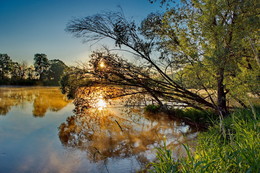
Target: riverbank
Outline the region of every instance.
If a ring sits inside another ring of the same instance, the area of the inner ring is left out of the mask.
[[[196,149],[192,154],[189,150],[189,146],[185,146],[187,154],[187,157],[176,160],[172,156],[172,151],[167,149],[166,146],[157,149],[157,161],[149,164],[149,172],[237,172],[260,172],[260,122],[260,105],[251,109],[239,109],[233,112],[230,116],[210,127],[208,131],[200,133],[198,137],[198,141]]]
[[[193,129],[197,129],[197,131],[206,131],[209,127],[210,126],[214,124],[214,122],[218,120],[220,118],[219,117],[216,113],[211,110],[200,110],[193,108],[177,108],[161,109],[160,106],[156,105],[149,105],[144,108],[144,109],[146,112],[154,114],[155,116],[160,112],[162,112],[171,119],[175,121],[179,121],[183,122],[188,125],[192,127]]]
[[[59,83],[55,81],[56,82],[51,81],[47,81],[31,80],[23,80],[11,81],[7,79],[6,81],[1,81],[0,79],[0,86],[44,86],[42,87],[47,86],[54,86],[59,87],[60,85]]]

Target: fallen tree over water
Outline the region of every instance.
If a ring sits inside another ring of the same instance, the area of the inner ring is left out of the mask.
[[[121,50],[132,53],[135,58],[131,63],[124,58],[120,58],[117,54],[113,54],[108,51],[102,52],[94,52],[91,57],[90,64],[83,69],[71,74],[86,81],[79,84],[86,87],[97,85],[120,87],[120,95],[140,95],[148,94],[162,107],[164,101],[181,104],[199,109],[210,109],[215,110],[220,116],[226,116],[229,112],[228,103],[232,99],[244,107],[248,106],[246,94],[251,93],[259,97],[259,91],[257,84],[259,81],[259,63],[258,65],[259,58],[256,52],[255,46],[258,40],[257,29],[260,20],[256,10],[253,8],[255,1],[250,1],[247,3],[243,2],[227,3],[222,1],[215,4],[210,2],[184,1],[178,9],[175,5],[163,14],[150,14],[141,24],[139,28],[133,20],[127,20],[122,13],[110,12],[72,20],[68,25],[66,29],[77,37],[81,37],[86,41],[99,41],[104,38],[108,38],[115,41],[115,45]],[[71,87],[72,91],[76,88]],[[246,11],[242,9],[249,9]]]

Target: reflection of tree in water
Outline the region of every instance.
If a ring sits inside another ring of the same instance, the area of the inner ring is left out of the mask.
[[[0,88],[0,115],[5,115],[10,111],[13,106],[20,106],[22,107],[27,103],[33,102],[34,109],[32,114],[36,117],[43,117],[45,114],[47,110],[56,111],[60,110],[64,107],[70,102],[66,100],[66,98],[61,93],[58,88]]]
[[[87,152],[89,160],[91,160],[95,162],[103,160],[105,161],[109,158],[127,158],[135,155],[137,159],[140,163],[146,164],[148,160],[149,150],[153,149],[156,146],[160,145],[165,137],[167,138],[167,145],[173,149],[178,150],[180,142],[187,142],[192,139],[188,136],[193,134],[193,138],[196,136],[192,132],[179,126],[178,123],[171,121],[168,119],[160,119],[152,118],[149,116],[140,116],[140,112],[133,112],[131,114],[114,114],[112,108],[111,111],[106,110],[100,111],[95,109],[85,109],[85,112],[67,118],[66,122],[61,124],[59,128],[59,136],[61,141],[64,146],[79,149]],[[186,132],[186,136],[182,134]],[[183,130],[183,133],[179,132]]]
[[[24,106],[22,105],[26,102],[30,102],[33,100],[34,96],[33,92],[29,90],[24,90],[21,88],[0,88],[0,115],[5,115],[10,111],[13,106],[17,106],[19,105]]]
[[[33,115],[36,117],[43,117],[47,111],[48,110],[54,111],[56,112],[60,110],[68,104],[69,102],[59,90],[60,89],[55,89],[57,90],[46,90],[48,91],[39,92],[36,98],[34,99],[33,104],[34,108],[33,111]]]
[[[7,107],[4,105],[0,105],[0,115],[5,115],[10,111],[11,107]]]

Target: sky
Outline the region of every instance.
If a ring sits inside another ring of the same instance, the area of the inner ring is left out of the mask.
[[[94,45],[88,43],[83,44],[82,40],[74,37],[69,33],[65,31],[67,23],[74,18],[83,17],[107,11],[120,11],[119,5],[123,10],[125,16],[132,18],[136,21],[140,21],[146,17],[149,13],[154,12],[161,11],[159,2],[151,5],[148,0],[0,0],[0,53],[6,53],[15,61],[20,62],[25,61],[29,64],[33,64],[34,53],[43,53],[47,55],[48,59],[59,59],[70,65],[74,65],[78,62],[86,62],[91,52],[105,44],[109,44],[109,42],[104,43],[100,42]]]

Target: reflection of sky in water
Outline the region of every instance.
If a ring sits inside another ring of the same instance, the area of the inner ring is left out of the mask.
[[[57,128],[64,119],[71,114],[71,110],[73,109],[73,105],[71,104],[59,112],[47,112],[44,119],[32,118],[31,111],[33,107],[29,107],[26,111],[21,110],[21,107],[15,107],[9,112],[7,116],[0,117],[0,172],[28,172],[34,170],[36,170],[32,172],[38,172],[43,170],[46,168],[50,168],[57,169],[54,167],[62,165],[52,165],[56,163],[54,162],[51,164],[47,162],[58,157],[57,154],[59,154],[60,142],[57,137]],[[62,158],[68,158],[60,155],[59,159],[61,163],[66,161]],[[28,104],[27,106],[32,106],[32,104]],[[28,112],[30,113],[28,116]]]
[[[44,105],[39,102],[35,104],[35,96],[26,99],[20,94],[18,98],[24,98],[24,103],[18,101],[16,105],[12,105],[10,109],[5,116],[0,116],[0,172],[63,172],[126,172],[135,172],[148,160],[154,159],[154,146],[159,146],[160,140],[154,142],[156,134],[150,132],[154,130],[157,134],[164,134],[167,138],[167,144],[170,148],[178,150],[175,144],[179,146],[180,139],[186,143],[187,137],[191,139],[196,138],[196,133],[189,133],[190,130],[188,126],[180,126],[180,123],[156,120],[150,117],[146,117],[140,116],[140,112],[135,112],[126,114],[114,108],[109,108],[115,115],[114,117],[111,113],[108,117],[104,111],[93,110],[100,115],[96,118],[86,115],[83,116],[79,115],[75,116],[75,125],[66,118],[71,117],[74,106],[72,103],[67,103],[61,108],[60,104],[56,110],[55,106],[55,99],[61,99],[54,94],[58,91],[50,93],[46,92],[40,96],[45,99],[51,99],[52,101],[48,100],[42,103],[48,103],[48,107],[44,107]],[[64,122],[71,125],[67,130],[62,132],[66,135],[76,137],[69,141],[59,139],[61,131],[58,127]],[[32,116],[35,105],[42,106],[47,110],[41,118]],[[92,140],[86,137],[86,132],[94,136]],[[97,150],[100,152],[98,156],[94,154]],[[188,132],[185,137],[181,134]],[[167,124],[172,126],[168,128]],[[87,127],[94,128],[91,130]],[[97,159],[92,158],[94,155]],[[128,149],[134,151],[127,151]]]

